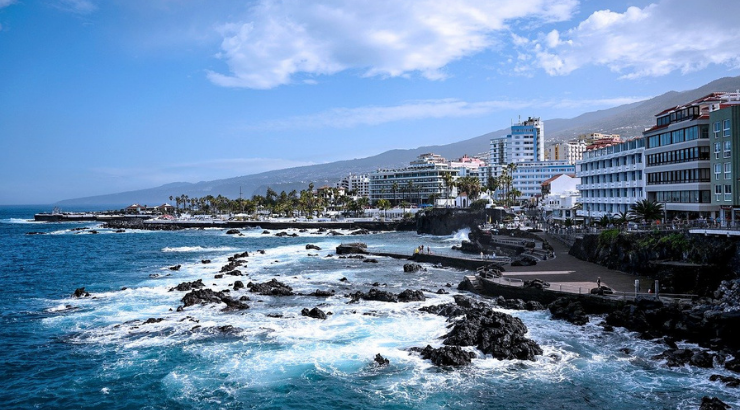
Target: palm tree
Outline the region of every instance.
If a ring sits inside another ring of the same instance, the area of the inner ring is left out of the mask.
[[[391,206],[390,201],[389,201],[385,199],[381,199],[376,202],[376,205],[379,209],[384,211],[384,217],[388,216],[386,214],[387,210],[391,208]]]
[[[446,197],[448,200],[452,192],[452,190],[455,186],[455,180],[452,174],[452,172],[445,172],[442,177],[443,179],[444,184],[446,188],[447,197]]]
[[[628,213],[624,211],[620,211],[614,219],[614,223],[620,226],[622,226],[626,224],[630,221],[630,217]]]
[[[631,206],[629,214],[636,220],[649,221],[658,220],[662,217],[664,209],[663,208],[663,204],[646,199],[644,199],[637,202]]]
[[[392,187],[391,189],[393,193],[394,205],[398,205],[396,197],[396,192],[398,191],[399,187],[398,183],[397,182],[393,182]]]

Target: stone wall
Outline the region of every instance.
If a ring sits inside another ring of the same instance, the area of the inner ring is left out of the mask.
[[[578,238],[570,250],[570,254],[580,259],[599,264],[620,271],[648,276],[660,280],[661,291],[672,293],[691,293],[706,295],[715,290],[722,280],[737,278],[740,273],[740,257],[736,238],[698,235],[681,232],[621,232],[617,230],[607,230],[597,234],[586,234],[582,238]]]

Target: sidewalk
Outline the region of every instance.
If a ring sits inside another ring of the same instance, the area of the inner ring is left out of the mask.
[[[596,287],[597,278],[601,277],[601,284],[609,287],[616,291],[627,292],[634,292],[634,280],[639,279],[642,290],[649,288],[652,280],[643,276],[638,276],[607,268],[600,265],[580,260],[568,254],[570,248],[545,233],[539,235],[553,247],[555,258],[538,262],[536,266],[506,266],[503,273],[505,277],[515,278],[525,280],[540,279],[550,283],[552,288],[559,284],[574,286],[581,286],[585,289],[590,289]]]

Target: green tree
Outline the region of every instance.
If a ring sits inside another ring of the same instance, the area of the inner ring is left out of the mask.
[[[391,208],[391,206],[390,201],[389,201],[385,199],[381,199],[376,202],[376,207],[377,205],[378,209],[384,211],[384,217],[386,217],[386,214],[387,210]]]
[[[641,220],[646,222],[658,220],[663,216],[663,205],[660,203],[646,199],[644,199],[637,202],[631,206],[629,214],[636,220]]]

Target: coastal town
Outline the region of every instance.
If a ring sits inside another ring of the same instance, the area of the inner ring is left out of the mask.
[[[133,204],[122,210],[107,213],[142,218],[172,218],[204,220],[253,220],[286,219],[294,221],[326,221],[347,218],[394,220],[411,217],[420,210],[428,208],[505,208],[513,213],[505,223],[558,225],[564,227],[625,225],[631,222],[729,228],[735,227],[739,218],[740,151],[732,148],[740,145],[740,124],[733,120],[740,112],[740,93],[714,92],[701,98],[655,113],[655,124],[638,136],[624,138],[614,134],[588,133],[568,141],[547,144],[544,120],[531,117],[512,126],[510,134],[491,139],[489,152],[448,160],[432,153],[423,154],[404,168],[378,170],[368,174],[342,176],[336,185],[315,187],[311,182],[305,190],[277,193],[269,187],[264,195],[255,195],[251,198],[216,196],[192,197],[182,194],[169,196],[170,202],[155,206]],[[55,213],[37,215],[37,220],[78,219],[84,215]]]

